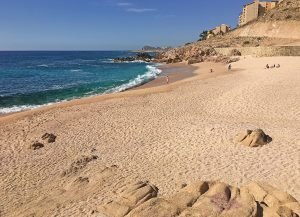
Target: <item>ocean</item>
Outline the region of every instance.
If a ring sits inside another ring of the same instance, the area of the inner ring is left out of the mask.
[[[157,64],[142,62],[113,63],[112,58],[132,56],[136,53],[125,51],[87,51],[83,52],[65,51],[50,51],[29,51],[24,52],[8,51],[2,51],[0,54],[0,113],[5,114],[34,108],[59,102],[90,96],[110,93],[123,91],[150,81],[156,78],[162,72],[157,68]]]

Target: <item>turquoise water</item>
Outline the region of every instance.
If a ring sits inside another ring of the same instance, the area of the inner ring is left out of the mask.
[[[0,113],[9,113],[37,107],[44,105],[93,95],[124,91],[125,90],[142,84],[154,79],[161,72],[154,64],[142,62],[122,63],[113,63],[112,59],[118,57],[124,57],[134,55],[134,53],[123,51],[67,52],[0,52]]]

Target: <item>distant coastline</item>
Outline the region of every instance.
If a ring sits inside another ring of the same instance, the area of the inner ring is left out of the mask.
[[[165,51],[163,50],[131,50],[131,52],[138,53],[161,53]]]

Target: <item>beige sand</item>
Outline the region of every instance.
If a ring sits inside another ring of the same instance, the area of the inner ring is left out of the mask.
[[[278,57],[254,59],[250,57],[233,64],[233,69],[245,69],[228,73],[224,72],[225,66],[218,64],[213,68],[220,73],[208,73],[211,63],[198,64],[199,68],[195,73],[200,75],[168,85],[75,101],[41,109],[17,114],[0,118],[0,216],[24,216],[35,213],[36,216],[81,216],[100,215],[97,211],[101,205],[116,197],[113,192],[132,181],[149,180],[160,189],[159,194],[165,197],[174,194],[183,183],[192,183],[199,180],[221,181],[238,187],[252,181],[266,182],[290,194],[300,201],[300,111],[300,57]],[[273,138],[272,142],[260,148],[251,148],[234,144],[232,138],[242,130],[260,128]],[[54,133],[57,137],[55,143],[47,143],[40,139],[45,132]],[[36,140],[43,142],[45,146],[38,150],[27,149]],[[263,69],[267,63],[272,64],[281,63],[281,69]]]

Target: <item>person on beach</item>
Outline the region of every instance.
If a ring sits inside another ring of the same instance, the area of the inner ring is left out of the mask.
[[[269,64],[267,64],[266,67],[268,70],[270,68]]]
[[[210,73],[213,73],[213,69],[210,69]]]
[[[232,68],[232,65],[230,63],[228,66],[228,70],[229,72]]]
[[[166,83],[169,84],[169,76],[166,76]]]

